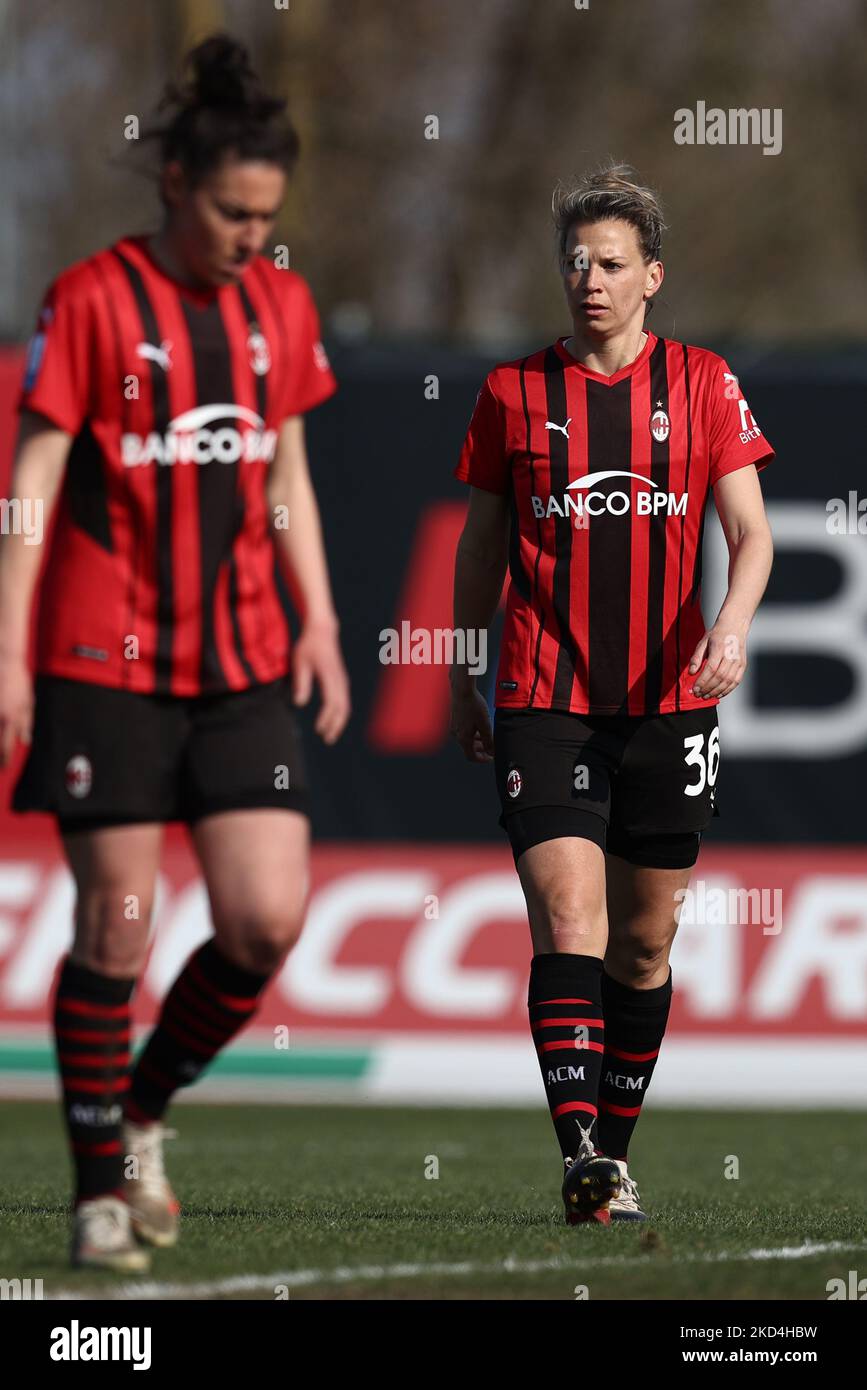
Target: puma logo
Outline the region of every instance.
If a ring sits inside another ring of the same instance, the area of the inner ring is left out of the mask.
[[[172,366],[170,356],[172,345],[171,340],[163,340],[159,346],[154,345],[146,341],[138,343],[136,347],[137,356],[154,362],[162,368],[164,372],[168,372]]]
[[[564,434],[564,436],[569,440],[568,427],[571,422],[571,417],[569,417],[563,426],[552,421],[546,421],[545,430],[556,430]]]

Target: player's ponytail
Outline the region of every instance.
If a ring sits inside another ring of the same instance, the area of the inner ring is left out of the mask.
[[[192,187],[229,156],[277,164],[290,173],[299,153],[298,135],[285,114],[286,102],[265,92],[250,62],[246,48],[226,33],[214,34],[187,53],[184,60],[185,80],[167,85],[159,110],[167,113],[164,120],[144,133],[143,138],[157,143],[161,165],[178,160]]]

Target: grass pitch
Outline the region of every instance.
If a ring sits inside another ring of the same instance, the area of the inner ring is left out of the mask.
[[[591,1299],[827,1299],[826,1281],[867,1266],[867,1114],[649,1111],[640,1122],[629,1160],[650,1220],[643,1226],[565,1227],[559,1195],[561,1164],[547,1115],[541,1106],[536,1111],[177,1105],[168,1118],[179,1137],[166,1143],[167,1170],[183,1207],[181,1242],[175,1250],[155,1252],[148,1282],[69,1269],[69,1169],[58,1106],[41,1102],[0,1103],[0,1277],[42,1278],[45,1296],[200,1298],[575,1299],[582,1285]]]

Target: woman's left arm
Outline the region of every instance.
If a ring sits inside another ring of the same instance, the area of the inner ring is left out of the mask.
[[[773,544],[756,467],[748,465],[721,476],[714,488],[714,498],[729,550],[728,590],[716,621],[697,646],[689,665],[690,672],[697,672],[705,660],[692,689],[695,694],[708,698],[725,696],[740,684],[746,667],[746,642],[749,629],[766,587],[773,559]]]
[[[280,429],[266,487],[271,526],[278,553],[282,559],[293,604],[301,621],[301,630],[292,655],[293,697],[296,704],[307,704],[315,678],[319,684],[322,704],[314,728],[328,745],[338,739],[350,715],[349,683],[339,644],[339,623],[333,603],[318,506],[309,471],[305,442],[303,415],[285,419]]]

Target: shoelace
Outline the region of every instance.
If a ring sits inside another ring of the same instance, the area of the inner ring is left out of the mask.
[[[581,1126],[580,1122],[576,1120],[581,1137],[576,1156],[575,1161],[593,1157],[595,1153],[594,1145],[590,1137],[590,1126],[586,1129]]]
[[[638,1205],[639,1201],[639,1195],[637,1185],[633,1179],[627,1175],[623,1175],[621,1185],[621,1201]]]
[[[585,1130],[579,1125],[581,1133],[581,1139],[574,1157],[564,1157],[564,1166],[567,1170],[579,1161],[597,1157],[605,1157],[594,1146],[589,1137],[589,1130]]]

